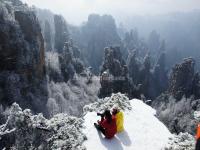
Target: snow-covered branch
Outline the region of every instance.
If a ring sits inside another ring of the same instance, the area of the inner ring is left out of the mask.
[[[1,125],[0,128],[0,141],[2,137],[3,136],[7,134],[9,134],[15,131],[16,129],[17,128],[10,129],[12,130],[7,129],[10,121],[11,120],[11,116],[9,116],[5,124]]]
[[[195,111],[194,113],[194,117],[196,121],[200,122],[200,111]]]
[[[9,134],[15,131],[17,129],[15,128],[14,128],[10,130],[8,129],[7,129],[4,131],[0,131],[0,141],[2,137],[3,136],[7,134]]]

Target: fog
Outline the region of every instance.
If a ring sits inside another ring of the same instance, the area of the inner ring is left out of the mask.
[[[199,45],[200,33],[199,27],[200,25],[200,0],[55,0],[57,1],[49,0],[21,0],[30,6],[34,5],[38,8],[51,10],[54,14],[60,14],[65,17],[68,25],[75,25],[73,30],[69,28],[73,40],[77,43],[79,47],[83,48],[83,45],[90,45],[85,40],[88,35],[86,34],[81,35],[76,31],[82,31],[82,27],[89,22],[93,25],[98,24],[98,21],[102,23],[102,28],[108,30],[102,33],[102,39],[98,40],[97,43],[101,42],[103,38],[105,43],[97,46],[98,52],[99,52],[106,47],[110,37],[105,40],[105,34],[108,33],[112,35],[113,39],[119,39],[123,40],[125,33],[133,29],[137,30],[139,38],[144,39],[148,45],[148,41],[151,35],[152,31],[156,31],[160,40],[156,42],[159,46],[159,41],[165,41],[169,60],[167,62],[170,68],[176,63],[180,62],[183,58],[192,56],[196,60],[198,68],[200,67],[200,43]],[[115,19],[112,27],[113,31],[111,31],[105,23],[109,20],[113,19],[100,19],[101,17],[96,16],[96,21],[92,22],[88,21],[88,16],[95,13],[100,15],[109,14]],[[91,66],[97,69],[102,62],[101,57],[95,58],[95,62],[89,62],[94,65],[97,61],[99,65]],[[175,56],[174,51],[182,52],[174,59],[170,60],[171,56]],[[39,20],[48,20],[49,18],[48,14],[45,18],[45,12]],[[86,33],[95,34],[88,25]],[[100,36],[98,31],[100,27],[96,28],[96,37]],[[120,40],[112,41],[111,44],[118,44]],[[85,48],[90,50],[90,47]],[[82,41],[81,44],[78,42]]]
[[[29,5],[34,5],[37,7],[42,8],[49,9],[55,13],[58,13],[63,15],[69,23],[73,24],[78,25],[84,21],[87,20],[88,15],[92,13],[105,14],[110,14],[115,17],[118,21],[122,21],[123,22],[124,17],[129,17],[133,15],[147,15],[164,14],[174,12],[186,12],[194,10],[200,8],[200,1],[198,0],[55,0],[57,1],[49,0],[21,0]]]

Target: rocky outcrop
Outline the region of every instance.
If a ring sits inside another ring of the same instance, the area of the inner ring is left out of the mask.
[[[61,82],[65,81],[66,83],[69,79],[73,79],[73,77],[75,73],[80,74],[84,71],[84,64],[82,60],[81,59],[81,54],[80,50],[73,41],[70,37],[68,30],[68,26],[65,20],[62,16],[54,14],[47,10],[35,9],[37,13],[37,15],[40,20],[40,25],[44,27],[42,28],[46,46],[45,48],[48,53],[46,54],[47,58],[46,60],[47,62],[48,74],[50,81]],[[57,65],[55,69],[55,64]]]
[[[28,59],[26,60],[28,64],[32,67],[28,68],[27,68],[24,70],[26,71],[26,69],[32,69],[31,73],[41,77],[43,77],[45,72],[45,59],[44,52],[45,54],[44,46],[44,42],[43,37],[41,33],[41,29],[38,21],[35,15],[32,11],[27,12],[21,11],[15,11],[15,18],[18,23],[19,23],[21,31],[24,36],[24,40],[28,43],[28,45],[30,48],[28,52],[26,52],[24,57],[26,58],[30,57],[28,61]],[[28,70],[27,70],[28,73],[30,71]]]
[[[108,47],[104,49],[105,56],[101,69],[101,80],[100,78],[101,87],[99,96],[101,97],[105,97],[110,95],[113,93],[115,93],[120,92],[128,94],[131,98],[131,96],[136,96],[136,94],[135,89],[133,85],[130,81],[128,74],[128,69],[124,60],[123,60],[121,52],[119,47]]]
[[[63,53],[63,55],[60,55],[59,58],[60,65],[62,74],[64,78],[65,82],[66,82],[70,79],[72,79],[75,73],[75,70],[73,65],[72,64],[72,59],[73,55],[72,48],[68,45],[70,44],[66,42],[64,46]]]
[[[120,47],[106,47],[104,50],[104,54],[105,56],[101,71],[101,73],[107,70],[109,70],[110,73],[114,76],[120,76],[122,73],[122,69],[123,71],[122,67],[126,65],[124,59],[123,61],[122,55],[120,49]]]
[[[188,132],[192,134],[194,134],[196,124],[193,116],[194,112],[200,109],[199,85],[200,81],[199,78],[199,74],[194,72],[194,66],[195,64],[194,59],[190,58],[185,58],[182,63],[178,64],[176,64],[172,70],[170,77],[169,84],[169,89],[163,94],[162,94],[153,101],[152,106],[157,109],[157,114],[160,120],[164,122],[169,128],[172,132],[178,133],[183,132]]]
[[[84,72],[85,71],[85,67],[83,63],[79,57],[79,53],[80,53],[78,48],[74,47],[72,43],[70,42],[65,42],[64,47],[61,54],[56,52],[54,53],[48,53],[47,56],[47,66],[48,70],[47,71],[50,81],[52,80],[56,82],[69,82],[67,81],[74,78],[75,73],[80,74]],[[56,65],[58,66],[54,67],[56,63]]]
[[[156,54],[159,49],[161,41],[160,36],[157,32],[158,31],[154,30],[149,34],[148,40],[147,44],[148,42],[148,46],[151,52],[155,54],[155,52]]]
[[[139,78],[140,74],[139,71],[140,73],[141,64],[137,57],[137,52],[136,50],[132,50],[131,52],[130,50],[127,61],[127,65],[129,73],[130,78],[131,78],[133,83],[135,84],[139,84],[140,82]]]
[[[193,95],[197,98],[200,98],[199,95],[199,86],[200,82],[198,73],[195,74],[194,67],[195,63],[194,59],[190,58],[185,58],[182,63],[175,65],[170,76],[169,87],[169,93],[174,96],[177,100],[181,99],[184,94],[187,97],[191,97],[189,96]]]
[[[144,40],[139,37],[139,34],[137,29],[133,29],[135,30],[132,30],[128,32],[126,32],[124,37],[122,41],[124,43],[122,44],[123,46],[122,48],[124,52],[123,54],[125,57],[126,59],[129,55],[130,51],[135,50],[137,50],[137,57],[143,57],[148,53],[148,49],[147,45],[144,41]]]
[[[159,57],[153,69],[152,69],[150,82],[149,93],[150,98],[154,98],[153,99],[160,95],[162,93],[166,91],[168,87],[168,83],[169,81],[168,77],[168,73],[166,69],[165,52],[162,52]]]
[[[150,71],[151,71],[151,62],[150,55],[148,54],[143,58],[138,57],[137,54],[138,56],[137,50],[131,50],[133,51],[129,51],[129,55],[127,61],[127,63],[129,75],[131,82],[136,88],[142,96],[143,98],[141,99],[150,98],[149,90],[151,85],[150,84],[150,80],[151,82],[152,75]],[[139,98],[141,98],[140,95]]]
[[[71,115],[80,116],[82,115],[82,107],[86,104],[96,101],[100,85],[98,77],[93,76],[90,69],[85,67],[86,65],[83,63],[82,50],[80,50],[73,38],[68,32],[69,26],[62,16],[56,15],[51,12],[47,10],[36,9],[35,10],[40,21],[46,45],[46,63],[48,83],[48,98],[47,107],[51,116],[52,116],[58,113],[66,113]],[[52,49],[51,51],[47,48],[52,45]],[[49,27],[51,31],[49,33]]]
[[[41,29],[38,21],[35,15],[27,6],[23,5],[20,1],[8,0],[0,3],[0,88],[2,92],[0,101],[3,106],[8,106],[13,102],[17,102],[24,108],[30,108],[34,111],[41,112],[47,111],[41,107],[44,107],[47,99],[47,92],[45,70],[44,41],[41,33]]]
[[[53,50],[52,47],[52,36],[51,27],[48,21],[46,19],[44,29],[44,34],[45,48],[47,51],[52,51]]]
[[[143,62],[143,64],[140,70],[140,74],[139,79],[141,86],[141,93],[148,98],[150,98],[150,96],[151,96],[149,91],[151,84],[150,86],[151,82],[150,84],[151,78],[151,59],[149,54],[148,54],[144,57]]]
[[[40,9],[35,7],[31,9],[35,12],[35,13],[39,21],[42,31],[43,37],[44,37],[45,47],[45,51],[54,51],[55,39],[55,28],[54,19],[54,15],[50,10],[44,9]]]
[[[104,54],[103,49],[111,45],[120,45],[121,43],[120,37],[118,35],[116,26],[115,21],[112,16],[108,15],[104,15],[102,16],[95,14],[90,14],[86,23],[82,25],[80,29],[70,28],[73,39],[77,44],[79,48],[81,48],[83,56],[85,59],[87,65],[92,67],[94,73],[98,74],[100,70],[99,70],[103,60]]]
[[[33,10],[36,12],[38,19],[39,17],[40,24],[42,28],[42,32],[44,37],[45,43],[46,57],[47,71],[50,81],[59,82],[66,82],[70,79],[73,79],[73,77],[75,73],[79,74],[83,73],[85,66],[82,60],[82,55],[80,49],[76,46],[75,41],[71,39],[71,35],[69,34],[68,29],[69,26],[64,18],[60,15],[54,14],[48,10],[44,10],[36,8]]]
[[[20,73],[36,75],[39,77],[43,76],[45,72],[44,65],[45,65],[44,54],[44,43],[39,24],[34,13],[30,11],[26,11],[20,10],[16,8],[18,10],[13,10],[12,5],[1,3],[1,21],[0,52],[1,64],[0,71],[6,70],[10,70],[10,71],[14,70]]]
[[[55,32],[55,48],[57,52],[62,53],[63,47],[64,47],[64,43],[67,41],[69,41],[69,35],[66,22],[62,16],[58,15],[54,15]]]
[[[165,53],[163,52],[158,59],[153,68],[152,65],[152,60],[151,56],[147,53],[145,57],[139,57],[138,54],[139,56],[138,50],[131,50],[133,51],[129,51],[128,59],[127,60],[127,64],[130,78],[135,85],[139,88],[141,92],[146,98],[150,99],[154,99],[167,89],[168,83],[168,78],[166,69],[165,64]]]

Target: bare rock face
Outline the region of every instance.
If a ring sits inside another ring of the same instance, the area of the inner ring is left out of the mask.
[[[137,50],[131,50],[133,51],[129,51],[129,55],[127,60],[127,64],[128,68],[129,76],[133,85],[136,87],[139,92],[139,94],[141,94],[147,98],[150,98],[151,96],[151,91],[148,89],[152,89],[150,87],[155,83],[151,84],[151,82],[153,82],[152,78],[151,67],[151,62],[150,55],[148,54],[143,58],[141,58],[137,57]]]
[[[155,98],[167,90],[168,86],[169,79],[168,78],[168,73],[166,69],[165,62],[166,64],[165,58],[165,54],[166,53],[162,52],[159,57],[158,60],[155,65],[153,69],[152,68],[151,76],[149,91],[149,95],[151,98]]]
[[[45,72],[44,65],[45,67],[44,54],[44,43],[39,24],[37,21],[36,17],[33,12],[29,11],[19,10],[20,9],[14,10],[11,5],[7,4],[1,4],[1,22],[0,27],[1,25],[0,46],[0,51],[1,65],[0,70],[14,70],[20,73],[29,74],[34,74],[41,78]]]
[[[0,102],[5,106],[9,105],[13,102],[18,102],[23,108],[28,107],[38,112],[42,112],[46,110],[40,107],[45,106],[47,97],[46,84],[45,70],[44,43],[39,23],[35,15],[28,7],[24,5],[19,1],[14,1],[8,0],[0,3],[0,88],[2,92]]]
[[[130,52],[130,50],[138,49],[140,51],[136,52],[139,54],[136,54],[140,57],[144,57],[148,52],[148,48],[145,42],[141,39],[140,40],[139,34],[137,29],[133,29],[135,30],[130,30],[130,32],[126,32],[122,41],[123,43],[123,48],[121,49],[124,49],[123,54],[125,57],[129,57],[128,56]]]
[[[20,52],[19,48],[21,47],[17,46],[11,45],[13,39],[18,35],[20,34],[19,29],[19,27],[17,27],[17,23],[13,23],[9,21],[8,21],[6,25],[4,24],[3,23],[6,16],[3,15],[3,13],[6,13],[7,9],[4,8],[1,5],[1,9],[3,8],[2,12],[1,13],[0,33],[0,61],[1,59],[0,67],[1,71],[6,70],[12,70],[17,68],[16,64],[18,56]],[[10,30],[13,35],[14,36],[10,36],[9,34],[9,32]],[[19,39],[18,42],[20,42]],[[7,49],[7,51],[4,50]]]
[[[137,29],[131,31],[126,33],[123,42],[123,48],[127,53],[128,51],[127,63],[129,74],[130,77],[133,83],[134,84],[139,88],[141,92],[146,98],[150,99],[154,99],[167,89],[168,83],[168,77],[166,69],[165,52],[165,42],[163,41],[159,49],[159,43],[160,45],[159,37],[158,39],[154,41],[154,38],[152,45],[157,45],[158,52],[155,53],[151,47],[147,47],[147,45],[143,40],[139,38],[138,34]]]
[[[50,24],[46,19],[44,27],[44,35],[45,47],[46,51],[52,51],[52,41],[53,43],[52,38],[52,33]]]
[[[18,22],[20,26],[20,28],[24,36],[24,40],[27,42],[28,42],[30,48],[30,53],[25,53],[28,55],[24,56],[27,58],[28,56],[30,60],[28,60],[30,64],[33,71],[32,72],[36,74],[38,76],[43,77],[45,72],[45,65],[44,52],[45,54],[44,46],[44,42],[43,37],[41,33],[41,29],[38,21],[34,13],[32,12],[15,11],[15,18]],[[32,55],[29,54],[32,53]],[[30,61],[31,60],[33,61]]]
[[[55,32],[55,48],[57,52],[61,53],[63,49],[64,45],[65,42],[68,41],[69,41],[69,35],[66,22],[65,21],[63,17],[59,15],[54,15]]]
[[[140,73],[139,74],[141,66],[141,65],[138,59],[137,58],[137,51],[135,50],[131,50],[133,51],[130,51],[128,56],[127,63],[128,68],[129,72],[129,76],[130,76],[134,84],[138,84],[140,83],[139,79]]]
[[[180,99],[184,94],[187,98],[188,97],[192,95],[196,95],[195,96],[199,95],[198,92],[194,92],[194,90],[197,91],[199,90],[195,88],[197,88],[199,84],[199,78],[197,74],[195,75],[194,67],[195,63],[194,59],[190,58],[185,58],[182,63],[175,65],[175,66],[172,70],[172,72],[170,78],[169,87],[169,91],[176,99]],[[196,81],[197,79],[198,81]]]
[[[74,66],[72,64],[72,59],[73,55],[72,48],[70,47],[68,42],[66,42],[64,46],[63,53],[63,55],[60,55],[59,58],[60,65],[62,74],[64,78],[64,79],[66,82],[71,78],[74,76],[75,72]]]
[[[149,90],[150,86],[151,72],[150,73],[151,66],[151,62],[149,54],[147,54],[144,58],[142,68],[141,66],[139,80],[141,83],[141,92],[145,95],[143,96],[150,97]]]
[[[33,8],[32,9],[36,15],[39,21],[42,32],[44,38],[45,46],[45,51],[47,52],[52,51],[54,50],[55,40],[55,30],[54,15],[50,10],[46,9],[40,9],[35,7]]]

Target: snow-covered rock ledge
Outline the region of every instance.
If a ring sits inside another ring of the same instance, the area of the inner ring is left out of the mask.
[[[155,117],[156,111],[141,101],[136,99],[130,100],[123,94],[117,93],[119,94],[114,94],[110,97],[103,99],[101,99],[97,102],[91,104],[84,107],[84,114],[82,118],[73,117],[66,114],[59,114],[49,119],[44,118],[42,114],[35,115],[31,114],[31,111],[27,109],[23,111],[16,102],[11,107],[7,122],[0,126],[0,144],[1,148],[16,149],[61,150],[97,150],[134,150],[132,149],[141,150],[182,150],[186,147],[190,150],[194,149],[194,138],[186,133],[176,136],[171,134],[164,124],[162,123]],[[116,106],[120,107],[124,111],[125,123],[124,122],[125,131],[116,135],[113,139],[109,140],[106,139],[94,128],[93,123],[100,119],[96,116],[96,112],[102,111],[106,109],[110,109]]]
[[[163,149],[167,144],[169,139],[172,135],[163,123],[162,123],[155,117],[156,111],[149,106],[144,103],[140,100],[134,99],[129,101],[127,97],[122,94],[118,93],[111,96],[111,98],[105,98],[105,99],[87,106],[85,107],[85,111],[94,111],[92,112],[88,112],[84,117],[84,124],[85,128],[83,131],[87,138],[87,140],[82,144],[89,150],[93,150],[98,148],[100,150],[134,150],[132,149],[141,150],[159,150]],[[125,131],[116,135],[113,139],[109,140],[106,139],[94,128],[93,123],[99,119],[96,114],[97,111],[101,111],[106,109],[110,109],[115,105],[119,106],[124,112],[125,119],[124,121]]]

